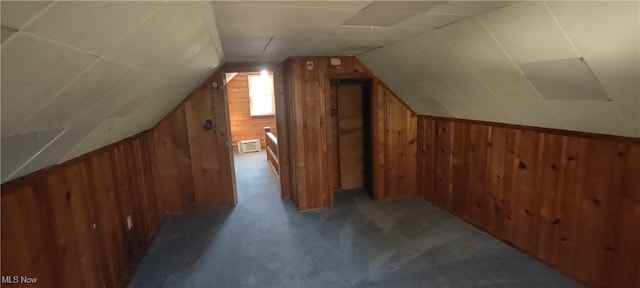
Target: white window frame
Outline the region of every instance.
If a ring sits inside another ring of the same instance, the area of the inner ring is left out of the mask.
[[[257,78],[263,78],[266,76],[260,75],[248,75],[248,79],[250,104],[250,114],[252,117],[269,116],[275,116],[275,99],[273,75],[269,74],[267,77],[268,81],[268,85],[271,91],[266,96],[270,96],[271,102],[271,112],[253,112],[262,110],[254,108],[254,101],[259,101],[257,97],[266,97],[263,95],[259,95],[260,92],[255,91],[255,87],[252,87],[252,79]]]

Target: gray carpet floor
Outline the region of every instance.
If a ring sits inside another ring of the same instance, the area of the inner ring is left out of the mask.
[[[364,191],[357,190],[336,192],[334,209],[300,214],[289,200],[279,198],[279,185],[263,153],[235,155],[239,204],[232,209],[167,217],[129,283],[129,287],[411,287],[579,287],[577,283],[421,199],[401,199],[377,203],[370,200]]]

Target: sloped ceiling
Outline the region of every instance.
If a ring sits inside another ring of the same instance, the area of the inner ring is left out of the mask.
[[[265,60],[280,61],[290,56],[352,55],[368,51],[417,34],[487,11],[507,5],[508,1],[485,1],[481,2],[465,1],[444,3],[447,1],[216,1],[213,5],[227,61],[261,61]]]
[[[211,2],[113,1],[54,2],[48,1],[1,1],[2,44],[1,86],[2,182],[78,156],[150,128],[219,66],[224,59]]]
[[[514,3],[452,24],[415,35],[357,56],[372,70],[415,111],[420,114],[490,121],[634,137],[640,137],[640,3],[636,1],[565,1],[524,1]]]
[[[446,1],[174,1],[1,1],[1,72],[2,182],[81,155],[151,127],[224,61],[279,61],[295,55],[356,55],[419,114],[482,120],[628,136],[640,137],[640,4],[636,1],[621,2]]]

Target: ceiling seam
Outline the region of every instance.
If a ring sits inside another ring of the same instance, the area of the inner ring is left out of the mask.
[[[479,80],[487,90],[494,98],[494,99],[500,106],[511,118],[517,122],[522,125],[519,118],[514,115],[510,110],[505,107],[503,101],[502,103],[502,98],[498,97],[496,94],[489,86],[479,75],[464,59],[451,45],[447,42],[445,37],[445,41],[454,52],[458,55],[461,60],[467,67]],[[510,62],[516,66],[513,61],[510,57],[498,42],[497,40],[478,16],[474,16],[472,19],[476,20],[482,24],[482,28],[488,33],[493,41],[502,51],[506,55]],[[521,73],[523,73],[517,67],[515,68]]]
[[[47,144],[40,149],[32,156],[28,159],[21,165],[12,173],[7,177],[5,182],[13,178],[15,174],[19,172],[27,165],[32,161],[45,150],[52,144],[56,141],[64,134],[70,129],[66,128],[60,133],[55,137]]]
[[[411,39],[408,39],[408,43],[412,49],[414,49],[417,53],[419,57],[423,59],[423,61],[430,70],[432,70],[439,79],[454,93],[454,95],[461,99],[463,99],[459,92],[455,90],[449,81],[446,80],[431,64],[427,61],[425,57],[415,45]]]
[[[472,107],[465,97],[462,96],[460,91],[456,91],[458,90],[442,75],[441,75],[439,71],[426,61],[424,61],[428,63],[427,64],[436,74],[451,90],[458,98],[460,100],[468,107]],[[425,56],[420,53],[416,46],[411,42],[413,41],[409,41],[411,46],[417,51],[418,51],[418,55],[424,59],[425,59]],[[444,39],[441,38],[443,38],[436,30],[432,30],[436,35],[437,36],[451,49]],[[446,110],[453,116],[453,112],[452,114],[443,104],[439,102],[445,109]],[[479,117],[479,115],[476,111],[472,109],[472,110],[477,117]],[[425,32],[424,34],[428,33],[429,32]]]
[[[40,11],[33,16],[32,18],[27,21],[20,27],[18,27],[18,31],[22,31],[27,28],[34,22],[46,12],[52,8],[56,3],[57,1],[53,0],[55,1],[52,1]]]
[[[49,97],[49,100],[41,104],[40,107],[36,108],[37,113],[34,113],[28,117],[25,117],[25,120],[23,121],[12,130],[8,133],[11,135],[18,133],[19,130],[29,123],[30,119],[31,120],[42,111],[45,110],[48,105],[60,95],[64,92],[74,83],[84,75],[99,62],[100,58],[96,57],[97,58],[83,70],[73,78],[57,92],[55,93],[53,97]],[[89,55],[92,56],[96,55]]]
[[[437,34],[443,41],[449,49],[458,59],[474,76],[482,85],[493,98],[497,102],[502,106],[502,103],[498,99],[498,98],[495,94],[488,86],[479,76],[477,72],[473,69],[471,67],[464,59],[457,50],[453,48],[444,35],[437,28],[436,30]],[[469,105],[472,110],[480,117],[480,115],[475,109],[473,105]],[[466,99],[467,97],[461,97]],[[466,18],[469,19],[471,18]],[[513,119],[516,120],[518,119]]]
[[[525,80],[528,84],[533,90],[540,99],[534,99],[541,101],[545,106],[562,126],[562,127],[566,128],[566,125],[560,118],[553,109],[551,109],[550,105],[533,84],[526,76],[522,70],[517,63],[507,51],[504,47],[495,36],[491,30],[486,24],[480,17],[476,17],[478,21],[482,24],[485,29],[504,54],[509,60]],[[503,106],[508,113],[515,117],[510,111],[510,110]],[[514,119],[518,119],[517,117]]]
[[[628,132],[632,132],[633,134],[633,129],[625,119],[624,115],[613,105],[613,99],[609,95],[609,91],[607,91],[606,86],[601,83],[603,83],[594,72],[585,60],[583,54],[579,50],[566,31],[556,16],[553,11],[548,5],[547,1],[543,1],[542,3],[562,34],[570,44],[574,51],[587,66],[591,72],[593,76],[602,87],[602,88],[607,94],[610,99],[609,103],[611,107],[619,117]]]
[[[581,57],[582,57],[582,53],[577,49],[577,47],[568,35],[551,9],[548,5],[546,1],[542,1],[543,4],[546,9],[550,15],[556,25],[560,31],[569,43],[570,45],[573,49],[575,53]]]
[[[407,74],[425,90],[423,91],[430,92],[428,88],[426,88],[423,84],[415,74],[410,72],[408,69],[392,52],[387,49],[389,54],[399,65],[399,66],[405,70],[406,74]],[[428,97],[423,98],[419,98],[422,99],[436,99],[431,95],[425,95]],[[396,45],[406,45],[406,44],[398,42]],[[407,42],[409,41],[405,41],[405,43]],[[415,97],[414,97],[412,98],[417,98]]]
[[[157,14],[157,12],[167,4],[167,0],[165,0],[162,4],[157,7],[157,8],[144,18],[143,17],[142,21],[133,27],[127,32],[119,39],[115,42],[113,43],[113,47],[111,48],[115,47],[123,41],[131,34],[135,31],[142,25],[148,21],[151,17]],[[108,49],[102,54],[105,55],[109,52],[110,52],[110,49]]]

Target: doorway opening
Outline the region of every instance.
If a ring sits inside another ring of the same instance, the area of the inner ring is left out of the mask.
[[[280,198],[280,188],[278,168],[278,152],[276,114],[274,86],[273,72],[267,70],[225,73],[225,89],[227,100],[228,116],[232,154],[234,163],[237,198],[239,203],[261,193],[267,193],[276,198]]]
[[[373,166],[372,121],[372,79],[330,79],[331,148],[331,159],[332,166],[331,181],[334,193],[347,190],[364,190],[373,199]]]

